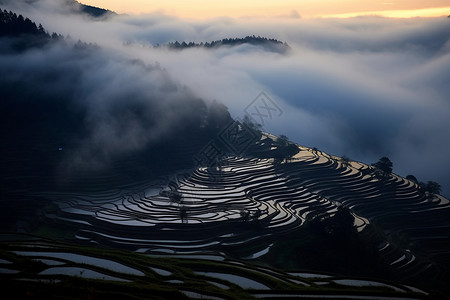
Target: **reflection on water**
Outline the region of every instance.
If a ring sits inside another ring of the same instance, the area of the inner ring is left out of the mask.
[[[208,276],[217,278],[228,281],[237,285],[245,289],[254,289],[267,290],[270,288],[269,287],[254,280],[244,277],[236,275],[223,273],[209,272],[195,272],[196,274]]]
[[[343,285],[352,286],[356,286],[360,287],[369,286],[384,287],[392,289],[399,292],[405,292],[405,291],[401,289],[394,286],[378,282],[372,281],[361,280],[347,279],[340,279],[338,280],[333,280],[335,283]]]
[[[111,276],[98,272],[89,269],[76,267],[52,267],[41,272],[39,275],[58,275],[77,276],[85,278],[93,279],[97,279],[117,281],[130,282],[130,280],[120,278]]]
[[[41,257],[57,258],[77,263],[82,263],[108,269],[112,271],[133,275],[142,276],[146,275],[143,272],[116,262],[110,260],[93,257],[78,254],[61,252],[55,252],[21,251],[13,252],[19,255]]]
[[[154,267],[151,267],[149,268],[158,274],[162,276],[168,276],[172,275],[172,272],[158,268]]]

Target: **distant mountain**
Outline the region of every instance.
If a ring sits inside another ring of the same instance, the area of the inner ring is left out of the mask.
[[[101,18],[108,17],[112,15],[116,15],[116,13],[112,11],[105,9],[88,5],[82,4],[77,1],[73,0],[65,0],[69,3],[68,4],[72,6],[74,11],[77,11],[83,14],[85,14],[95,18]]]
[[[253,35],[254,36],[247,36],[243,38],[226,38],[210,42],[200,42],[202,43],[188,42],[183,41],[181,43],[177,41],[169,43],[165,45],[156,45],[156,47],[166,47],[170,49],[174,49],[181,50],[191,48],[203,48],[210,49],[223,47],[225,46],[232,47],[246,44],[258,46],[262,47],[265,50],[273,52],[283,53],[287,52],[290,48],[288,44],[284,42],[271,38],[262,37]]]
[[[99,19],[108,17],[117,14],[114,12],[109,10],[88,5],[83,4],[75,0],[59,0],[60,4],[64,4],[67,6],[68,12],[73,13],[78,13],[89,16],[95,18],[99,18]],[[0,0],[0,5],[4,5],[12,3],[16,4],[20,1],[24,4],[32,5],[38,3],[42,0]]]

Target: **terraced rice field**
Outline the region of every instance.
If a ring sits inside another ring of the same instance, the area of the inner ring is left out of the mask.
[[[92,193],[45,195],[54,198],[58,208],[57,213],[49,213],[45,216],[53,222],[77,228],[75,239],[86,244],[102,244],[150,254],[207,257],[213,260],[224,260],[227,256],[227,249],[248,247],[259,242],[259,249],[237,258],[254,259],[262,257],[270,251],[271,241],[268,237],[296,230],[316,216],[332,216],[340,205],[351,209],[355,225],[360,235],[374,235],[373,230],[364,230],[371,223],[386,236],[385,242],[379,244],[378,251],[386,263],[409,279],[426,274],[439,280],[440,261],[448,261],[450,257],[450,202],[442,196],[428,197],[419,191],[417,184],[394,174],[387,179],[381,180],[374,177],[370,166],[359,162],[352,162],[346,166],[342,165],[338,158],[300,145],[300,152],[288,162],[275,163],[273,159],[267,159],[231,156],[222,161],[220,167],[200,167],[194,170],[179,173],[169,181],[143,182],[128,188],[126,193],[121,189]],[[392,247],[391,238],[403,237],[406,241],[404,248]],[[175,190],[181,197],[175,202],[169,195]],[[411,244],[422,251],[418,254],[408,248]]]
[[[442,196],[428,197],[420,192],[415,183],[394,174],[383,182],[375,178],[370,167],[364,163],[354,162],[345,167],[338,158],[300,145],[300,151],[292,160],[278,163],[269,158],[244,157],[230,156],[222,161],[220,167],[201,167],[180,172],[173,177],[150,181],[128,181],[124,185],[122,178],[130,163],[126,161],[117,161],[111,171],[90,181],[87,173],[81,170],[70,178],[71,183],[83,182],[83,188],[70,191],[49,192],[45,185],[39,188],[33,187],[27,196],[31,198],[35,196],[51,200],[55,207],[44,212],[45,225],[52,230],[65,230],[65,240],[81,245],[131,250],[139,254],[162,260],[168,258],[189,261],[202,261],[204,265],[216,263],[236,266],[249,263],[270,264],[265,258],[284,253],[275,253],[279,236],[286,236],[303,228],[316,216],[332,216],[341,205],[351,210],[358,235],[375,240],[381,235],[385,238],[376,246],[380,260],[396,273],[406,287],[394,285],[408,293],[417,287],[427,289],[430,285],[422,285],[422,281],[443,282],[450,262],[450,202]],[[201,298],[201,290],[189,289],[185,277],[177,277],[175,270],[163,265],[154,264],[143,268],[121,263],[146,275],[132,274],[105,266],[99,260],[80,262],[56,257],[58,250],[41,249],[39,255],[21,247],[12,250],[18,255],[38,261],[46,266],[33,275],[33,279],[58,278],[65,275],[73,275],[128,283],[148,277],[149,272],[164,279],[164,284],[178,287],[193,298]],[[232,282],[238,275],[270,288],[252,291],[253,296],[264,298],[278,298],[277,289],[257,276],[245,275],[241,269],[233,271],[191,267],[196,279],[203,278],[217,288],[233,287],[248,288]],[[300,276],[282,273],[283,282],[302,288],[323,286],[348,288],[353,289],[356,281],[379,282],[370,278],[352,278],[306,270],[291,270]],[[24,274],[9,257],[2,257],[0,274],[5,278],[18,278]],[[169,196],[174,190],[181,195],[181,199],[175,200]],[[65,250],[62,255],[86,255]],[[21,199],[23,191],[17,190],[17,199]],[[18,164],[26,170],[27,164]],[[391,286],[393,282],[380,282]],[[103,257],[87,255],[96,259]],[[378,283],[368,284],[377,287]]]
[[[1,244],[0,277],[3,283],[8,283],[3,287],[15,297],[32,296],[41,297],[58,295],[76,299],[83,298],[87,295],[92,298],[105,298],[120,295],[126,298],[132,295],[134,299],[246,299],[263,298],[267,299],[292,298],[321,298],[340,299],[344,298],[367,299],[429,299],[429,293],[416,287],[379,281],[354,279],[330,275],[303,273],[288,273],[267,267],[263,267],[229,259],[220,262],[193,258],[164,258],[129,252],[88,247],[75,247],[26,235],[14,234],[3,234]]]

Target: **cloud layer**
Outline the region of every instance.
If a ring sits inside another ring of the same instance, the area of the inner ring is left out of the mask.
[[[177,84],[186,86],[199,97],[209,100],[215,99],[226,104],[234,117],[243,117],[245,109],[262,90],[284,111],[281,116],[265,120],[264,127],[275,134],[285,134],[293,141],[338,155],[346,155],[353,159],[370,163],[382,156],[389,156],[394,163],[394,171],[402,175],[414,174],[421,181],[433,180],[441,183],[445,194],[450,194],[450,160],[447,155],[450,151],[450,19],[390,19],[371,17],[338,20],[334,19],[307,20],[303,19],[218,19],[203,21],[185,21],[162,15],[118,16],[105,21],[96,21],[83,17],[64,13],[64,9],[50,1],[42,1],[32,6],[9,5],[43,25],[46,29],[99,45],[107,56],[99,69],[91,68],[91,72],[84,72],[75,88],[81,92],[98,87],[97,82],[104,82],[98,92],[103,98],[105,93],[114,98],[118,86],[128,86],[131,90],[148,91],[147,84],[164,94],[160,79],[142,75],[138,67],[120,64],[123,60],[138,59],[149,65],[158,63]],[[266,52],[253,46],[243,46],[213,50],[193,49],[182,51],[169,51],[163,48],[154,49],[149,45],[179,40],[199,42],[247,35],[259,35],[286,41],[292,48],[291,52],[284,55]],[[93,109],[92,119],[108,118],[103,112]],[[139,98],[139,93],[129,96]],[[94,99],[92,106],[98,107]],[[98,130],[110,130],[106,127]]]

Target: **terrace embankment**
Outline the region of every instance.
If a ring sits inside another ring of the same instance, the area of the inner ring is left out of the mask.
[[[45,215],[50,222],[77,228],[74,239],[87,244],[103,244],[151,254],[208,254],[230,255],[242,259],[256,256],[262,262],[265,256],[273,255],[280,238],[295,234],[313,221],[322,220],[325,224],[343,208],[349,210],[357,237],[375,242],[378,261],[397,277],[416,283],[423,280],[430,284],[437,282],[446,274],[450,258],[449,241],[450,220],[448,216],[450,209],[449,201],[443,197],[426,195],[419,190],[417,184],[394,174],[381,179],[374,175],[372,168],[360,162],[341,163],[340,159],[315,149],[299,146],[300,152],[288,161],[276,161],[270,158],[243,157],[229,156],[214,167],[200,167],[194,170],[179,173],[169,181],[140,182],[130,187],[126,193],[119,189],[93,193],[71,193],[45,196],[54,198],[59,209]],[[333,230],[333,225],[326,225],[325,231]]]

